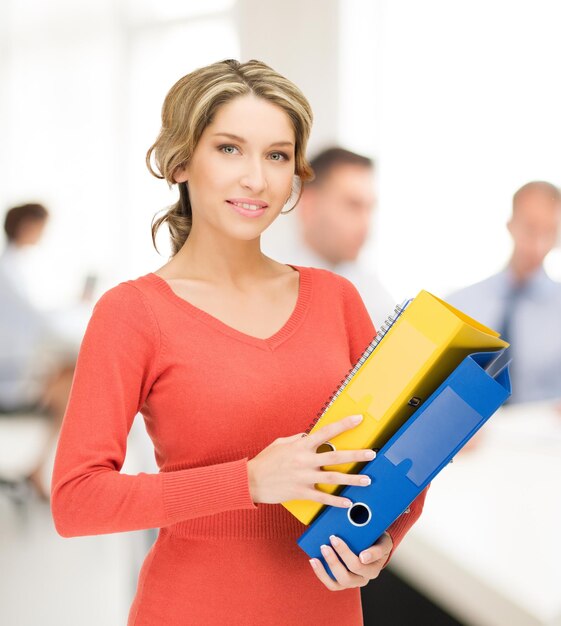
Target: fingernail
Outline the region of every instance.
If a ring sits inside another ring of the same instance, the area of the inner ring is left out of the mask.
[[[353,416],[351,421],[356,424],[363,420],[363,416],[361,415],[356,415],[354,416]]]
[[[330,538],[332,545],[337,546],[340,544],[339,540],[335,535],[331,535]]]
[[[370,561],[371,557],[372,556],[368,553],[363,553],[360,558],[362,563],[367,563]]]
[[[361,478],[359,482],[363,485],[369,485],[371,484],[371,480],[368,476],[364,476],[366,477]]]
[[[322,555],[323,553],[325,557],[326,556],[329,554],[328,546],[324,544],[325,545],[321,545],[320,550],[321,548]]]
[[[314,559],[310,559],[309,561],[312,567],[315,569],[317,568],[317,561]]]
[[[352,506],[353,505],[352,501],[348,500],[347,499],[344,503],[344,506],[348,508]]]

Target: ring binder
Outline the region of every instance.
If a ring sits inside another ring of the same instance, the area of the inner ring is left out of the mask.
[[[407,300],[396,307],[340,384],[321,409],[305,434],[353,414],[362,414],[364,419],[358,426],[336,436],[329,443],[334,449],[343,450],[380,448],[419,407],[466,356],[477,351],[493,351],[506,348],[509,344],[501,339],[497,333],[430,293],[423,290],[414,298]],[[313,500],[290,500],[281,504],[304,524],[310,524],[325,505]],[[324,470],[351,473],[358,472],[364,463],[355,462],[322,467]],[[315,488],[328,493],[337,493],[344,485],[318,483]]]
[[[491,367],[496,358],[505,351],[471,354],[464,360],[415,413],[388,441],[373,460],[367,463],[362,472],[372,479],[369,487],[346,486],[340,494],[354,503],[349,509],[327,506],[296,542],[311,557],[321,560],[330,576],[334,577],[321,553],[320,545],[329,543],[329,535],[335,534],[343,539],[352,551],[358,553],[371,546],[400,515],[407,513],[412,502],[440,471],[450,463],[455,455],[512,394],[507,362],[495,375]]]
[[[339,382],[339,386],[334,390],[329,399],[321,408],[314,419],[305,431],[308,435],[316,424],[323,416],[336,398],[340,394],[372,352],[378,345],[412,299],[402,301],[404,302],[400,305],[396,305],[392,315],[388,316],[373,339],[367,346],[356,362],[348,371],[345,377]]]

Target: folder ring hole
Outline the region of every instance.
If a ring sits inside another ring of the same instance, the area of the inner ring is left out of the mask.
[[[329,442],[325,442],[321,444],[321,445],[317,447],[316,451],[317,453],[321,453],[335,451],[336,449],[334,445]]]
[[[350,522],[355,526],[359,527],[364,526],[370,522],[372,515],[370,508],[366,504],[358,502],[354,504],[350,509],[349,507],[347,514]]]

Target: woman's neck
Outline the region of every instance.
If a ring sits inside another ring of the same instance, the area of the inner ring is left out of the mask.
[[[210,236],[201,237],[193,236],[192,232],[182,247],[166,266],[169,277],[189,277],[216,283],[229,283],[233,285],[242,285],[247,281],[253,281],[259,278],[266,278],[278,273],[280,264],[268,257],[261,251],[259,238],[250,241],[236,240],[218,240]]]

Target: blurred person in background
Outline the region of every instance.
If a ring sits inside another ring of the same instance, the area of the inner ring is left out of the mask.
[[[319,153],[310,162],[315,175],[314,180],[304,184],[302,195],[297,207],[299,239],[291,255],[297,263],[331,270],[349,279],[359,291],[376,328],[380,327],[395,306],[396,301],[384,287],[372,269],[363,267],[357,260],[369,234],[376,201],[374,187],[374,164],[371,159],[339,147],[333,147]]]
[[[533,181],[522,186],[513,196],[511,217],[506,225],[514,243],[512,254],[505,268],[497,274],[453,293],[447,298],[448,302],[496,330],[510,343],[512,394],[510,402],[515,403],[561,399],[561,284],[552,280],[545,272],[543,261],[559,240],[561,229],[561,194],[558,187],[546,181]]]
[[[8,209],[4,221],[4,228],[6,239],[5,246],[0,256],[0,269],[13,286],[26,300],[35,303],[35,295],[30,277],[31,270],[29,260],[30,255],[40,242],[44,234],[50,215],[46,207],[39,203],[28,203]]]
[[[10,209],[5,216],[4,225],[6,244],[0,258],[0,418],[13,419],[27,415],[43,416],[50,421],[49,435],[36,467],[27,478],[43,500],[49,500],[49,484],[44,475],[44,467],[53,444],[57,437],[70,389],[76,356],[76,351],[53,325],[49,317],[35,306],[26,273],[26,249],[38,244],[43,234],[49,215],[47,209],[42,204],[26,204]]]

